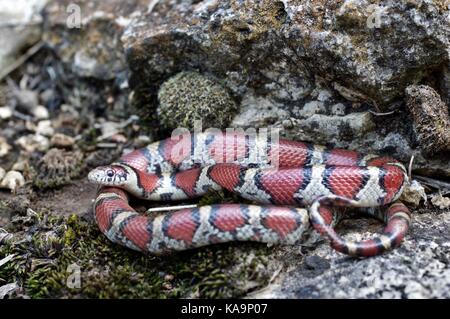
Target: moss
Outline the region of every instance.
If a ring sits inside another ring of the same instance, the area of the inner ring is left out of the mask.
[[[225,127],[230,123],[236,112],[237,107],[234,101],[226,89],[211,79],[196,72],[180,72],[162,84],[158,93],[159,106],[157,110],[160,121],[166,128],[175,128],[180,127],[193,128],[194,120],[202,120],[204,126],[209,127],[221,128]]]
[[[38,173],[36,177],[33,181],[34,186],[40,189],[51,188],[55,188],[67,184],[73,178],[78,176],[83,168],[83,154],[78,151],[69,152],[59,149],[53,148],[46,153],[39,162],[36,169]]]
[[[0,284],[15,281],[24,288],[24,294],[34,298],[167,298],[181,297],[219,298],[244,296],[249,290],[266,285],[273,270],[268,267],[271,250],[262,244],[250,243],[237,243],[212,246],[162,257],[149,256],[126,249],[112,243],[101,233],[93,222],[77,216],[61,217],[39,213],[31,227],[24,226],[15,233],[14,240],[0,247],[0,259],[11,254],[16,254],[12,260],[0,268]],[[80,287],[67,285],[73,278],[77,266],[80,271]]]

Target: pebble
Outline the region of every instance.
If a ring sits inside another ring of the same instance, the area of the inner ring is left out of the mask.
[[[32,111],[33,115],[38,119],[44,120],[49,118],[49,113],[46,107],[41,105],[39,105],[32,109]]]
[[[54,130],[52,126],[52,124],[50,120],[43,120],[39,122],[36,128],[36,133],[46,136],[50,136],[54,134]]]
[[[4,137],[0,136],[0,158],[8,154],[11,149],[11,146],[9,145]]]
[[[16,142],[17,146],[18,145],[24,150],[29,153],[31,153],[37,151],[45,151],[49,148],[50,144],[48,138],[39,134],[29,134],[31,135],[26,135],[19,138]]]
[[[38,93],[36,91],[28,90],[21,90],[15,94],[18,104],[21,107],[27,111],[30,112],[38,105],[39,99]]]
[[[28,170],[29,169],[29,165],[28,160],[24,159],[17,161],[12,167],[11,169],[15,171],[18,171],[23,172]]]
[[[53,135],[50,141],[51,146],[59,148],[71,148],[75,143],[75,139],[72,137],[61,133],[57,133]]]
[[[0,188],[5,188],[10,189],[14,193],[17,189],[25,184],[25,180],[23,176],[20,172],[16,171],[8,171],[2,180],[0,184]]]
[[[0,119],[5,120],[5,119],[9,119],[12,115],[12,111],[10,107],[8,106],[2,106],[4,107],[0,107]]]

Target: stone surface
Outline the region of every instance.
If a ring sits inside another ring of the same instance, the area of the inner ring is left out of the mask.
[[[406,88],[407,105],[413,117],[418,139],[422,149],[428,154],[433,154],[440,153],[444,151],[450,151],[450,120],[447,107],[441,99],[438,93],[430,87],[423,85],[411,85]]]
[[[227,80],[238,91],[252,89],[289,101],[297,101],[307,95],[311,88],[311,77],[312,73],[361,93],[360,95],[384,104],[403,94],[404,89],[408,83],[419,81],[434,70],[439,70],[448,60],[448,52],[450,28],[448,17],[448,4],[444,1],[385,1],[379,6],[365,0],[330,3],[326,1],[247,1],[243,3],[231,0],[227,1],[203,1],[192,4],[188,1],[159,1],[155,6],[152,13],[140,15],[135,22],[129,25],[123,36],[128,58],[136,84],[162,80],[169,75],[187,68],[197,68],[210,71]]]
[[[447,86],[450,30],[448,4],[444,1],[385,1],[379,5],[363,0],[331,3],[326,1],[223,1],[179,2],[162,0],[157,2],[152,11],[136,15],[135,20],[126,27],[122,39],[130,71],[130,84],[134,92],[132,103],[153,130],[157,131],[159,126],[155,111],[158,106],[156,94],[160,85],[169,77],[181,71],[196,70],[221,80],[237,100],[239,111],[230,125],[234,127],[254,127],[271,126],[284,129],[282,133],[287,137],[368,152],[387,154],[408,162],[413,154],[416,158],[413,169],[430,174],[450,176],[450,158],[447,153],[433,159],[423,156],[414,132],[412,119],[404,106],[405,88],[411,83],[430,82],[438,88],[444,99]],[[371,117],[367,110],[378,112],[395,111],[393,115],[376,115]]]
[[[412,298],[450,298],[450,269],[449,265],[450,247],[450,238],[448,231],[450,224],[450,210],[435,213],[413,214],[413,221],[411,230],[401,247],[391,252],[373,258],[359,259],[349,258],[331,250],[326,242],[304,258],[293,256],[287,272],[280,275],[274,283],[263,289],[251,294],[249,298],[385,298],[389,299]],[[362,237],[351,231],[344,235],[348,238],[358,239]],[[347,227],[355,222],[347,221]],[[380,229],[377,224],[371,230]]]
[[[43,19],[40,12],[49,0],[5,0],[0,2],[0,43],[3,43],[0,47],[0,80],[5,76],[4,72],[18,57],[22,50],[27,48],[40,40],[42,31],[42,25]]]

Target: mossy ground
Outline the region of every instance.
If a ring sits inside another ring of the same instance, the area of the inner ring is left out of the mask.
[[[17,216],[7,229],[15,235],[12,241],[0,247],[0,260],[9,255],[16,255],[13,259],[0,267],[0,286],[9,283],[16,282],[23,288],[21,294],[33,298],[178,298],[182,297],[211,298],[240,297],[251,291],[265,286],[274,272],[271,265],[271,249],[264,245],[251,243],[238,243],[217,245],[162,257],[150,256],[129,250],[112,243],[100,232],[90,215],[57,216],[44,211],[30,216]],[[75,281],[77,268],[80,270],[80,287],[70,288]]]

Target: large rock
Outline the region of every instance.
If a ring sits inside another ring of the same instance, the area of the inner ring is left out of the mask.
[[[48,0],[2,0],[0,4],[0,81],[6,74],[3,72],[17,59],[19,54],[25,49],[40,40],[42,31],[42,24],[43,20],[41,11]]]
[[[123,75],[127,68],[125,62],[124,52],[120,38],[125,27],[132,21],[133,15],[144,13],[150,0],[142,0],[122,1],[116,0],[104,2],[100,1],[83,1],[57,0],[52,2],[45,8],[46,18],[44,38],[46,42],[56,53],[68,70],[72,71],[79,77],[90,77],[101,80],[111,80]]]
[[[281,128],[286,137],[363,151],[389,154],[407,163],[413,154],[416,158],[414,168],[429,173],[450,175],[449,154],[440,154],[438,158],[427,158],[422,155],[413,127],[413,120],[404,107],[405,88],[411,84],[426,82],[438,89],[444,100],[447,96],[450,37],[449,11],[445,1],[384,1],[380,6],[364,0],[335,2],[321,1],[204,1],[198,2],[161,0],[148,12],[137,15],[124,31],[122,38],[131,74],[130,83],[134,91],[133,103],[151,124],[152,129],[159,127],[156,92],[164,81],[178,72],[192,70],[221,80],[241,106],[230,126],[239,127],[256,127],[269,126]],[[370,109],[380,112],[394,110],[395,114],[380,116],[367,113]]]
[[[133,73],[133,83],[137,86],[159,83],[172,74],[190,68],[213,73],[227,80],[236,93],[242,94],[251,89],[261,94],[292,102],[299,101],[308,95],[312,87],[312,76],[319,75],[345,95],[353,91],[352,96],[365,101],[374,101],[381,106],[385,106],[395,98],[403,95],[404,88],[410,83],[419,81],[445,65],[449,58],[450,28],[446,1],[385,1],[378,6],[367,0],[334,2],[324,1],[301,1],[297,0],[277,1],[266,0],[262,1],[163,1],[157,3],[151,14],[141,14],[134,23],[129,25],[123,37],[129,63]]]
[[[292,252],[290,261],[285,259],[291,271],[281,274],[276,281],[264,289],[248,296],[254,298],[381,298],[393,299],[416,298],[450,298],[450,269],[449,265],[450,243],[450,237],[447,230],[450,226],[450,211],[438,213],[413,214],[413,220],[411,229],[402,246],[390,252],[372,258],[358,259],[347,257],[335,252],[325,243],[302,259],[298,252]],[[354,232],[362,226],[353,221],[347,221],[346,228],[353,229],[346,234],[347,238],[359,239],[362,237]],[[372,230],[379,228],[374,225],[368,228]]]

